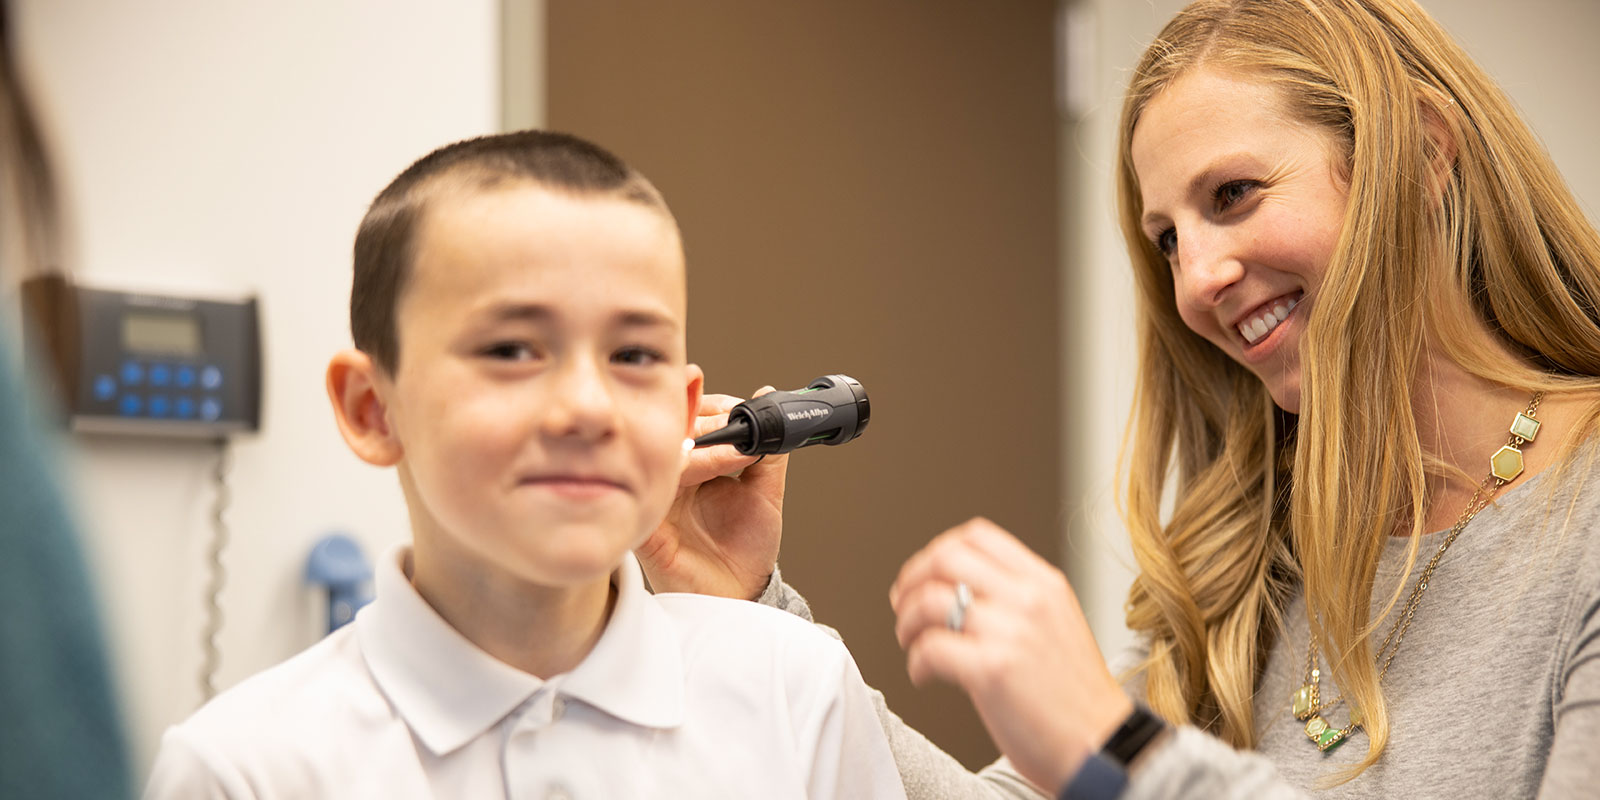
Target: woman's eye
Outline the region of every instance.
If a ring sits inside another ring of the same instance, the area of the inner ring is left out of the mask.
[[[1175,254],[1177,243],[1177,236],[1175,228],[1167,228],[1160,232],[1153,240],[1154,246],[1166,257],[1170,258]]]
[[[1217,187],[1213,194],[1214,203],[1217,211],[1225,211],[1243,199],[1259,185],[1255,181],[1247,180],[1238,180],[1225,183]]]
[[[612,357],[612,362],[632,366],[646,366],[665,361],[665,356],[660,352],[649,348],[638,346],[620,348]]]

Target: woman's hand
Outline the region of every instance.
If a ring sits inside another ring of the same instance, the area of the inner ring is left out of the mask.
[[[753,600],[765,589],[777,562],[782,530],[782,507],[788,455],[759,458],[740,455],[731,444],[694,450],[680,481],[679,492],[664,521],[635,552],[655,592],[689,592]],[[698,436],[726,425],[729,411],[742,400],[733,396],[704,394],[694,432]],[[756,395],[772,391],[768,386]]]
[[[976,518],[941,534],[905,563],[889,595],[897,617],[896,635],[907,654],[910,677],[919,686],[934,678],[956,683],[969,695],[995,743],[1023,775],[1052,794],[1058,791],[1132,710],[1132,704],[1106,666],[1074,594],[1064,575],[1004,530],[985,519]],[[966,584],[972,596],[959,631],[949,628],[958,583]]]

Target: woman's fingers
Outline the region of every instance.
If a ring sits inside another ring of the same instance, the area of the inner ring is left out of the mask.
[[[726,416],[742,399],[735,396],[707,393],[702,395],[701,402],[697,414],[702,417],[709,416]]]
[[[680,478],[680,487],[696,486],[721,476],[734,474],[747,469],[758,462],[758,457],[740,454],[732,445],[718,445],[694,449]],[[719,394],[704,394],[697,410],[693,436],[697,437],[725,427],[729,419],[729,412],[741,402],[742,398]],[[784,465],[777,465],[775,472],[780,476],[778,490],[782,490],[781,477]]]
[[[905,593],[901,603],[895,606],[896,618],[895,635],[900,646],[906,650],[921,634],[948,629],[952,611],[957,603],[956,585],[940,581],[928,581]],[[963,630],[971,630],[974,595],[961,613]]]
[[[1012,536],[985,519],[974,518],[941,534],[910,558],[902,568],[890,591],[891,604],[898,610],[900,595],[925,583],[941,581],[951,585],[964,582],[977,591],[992,595],[1003,591],[1014,582],[1018,569],[1016,564],[995,556],[993,546],[980,547],[979,538],[998,537],[1016,542]],[[1017,542],[1016,546],[1026,551],[1026,547]]]
[[[976,551],[983,553],[1012,574],[1036,574],[1041,570],[1055,570],[1055,567],[1025,545],[1013,535],[986,519],[979,517],[970,521],[961,528],[963,541]]]
[[[926,630],[906,648],[908,673],[914,685],[921,687],[935,680],[951,683],[971,692],[969,685],[976,672],[975,665],[982,656],[981,640],[941,628]]]

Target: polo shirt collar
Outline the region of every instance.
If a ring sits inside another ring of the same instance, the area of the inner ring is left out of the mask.
[[[390,549],[376,566],[374,582],[376,600],[357,614],[355,634],[376,682],[423,744],[436,755],[447,755],[481,735],[539,691],[547,682],[495,659],[456,631],[417,593],[400,566],[412,555],[408,545]],[[572,672],[549,681],[554,689],[627,722],[646,727],[669,728],[681,724],[684,717],[684,677],[682,651],[670,617],[643,585],[642,572],[631,552],[611,578],[619,594],[610,620],[590,654]]]
[[[685,676],[682,647],[672,618],[644,586],[641,568],[630,551],[612,577],[619,594],[610,621],[590,654],[566,677],[561,692],[625,721],[649,728],[673,728],[682,724],[685,716]]]

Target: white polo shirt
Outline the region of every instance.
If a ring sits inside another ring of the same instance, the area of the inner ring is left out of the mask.
[[[612,617],[592,652],[572,672],[544,681],[498,661],[463,638],[418,595],[400,569],[409,548],[396,548],[380,560],[375,579],[376,599],[350,624],[309,649],[223,693],[164,735],[145,798],[542,798],[904,798],[897,770],[864,683],[845,646],[795,616],[752,603],[688,594],[650,595],[631,553],[612,577],[619,593]]]

